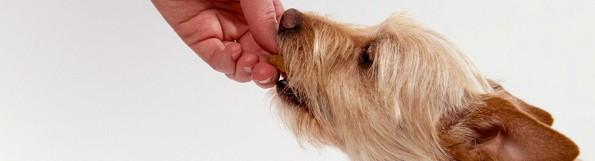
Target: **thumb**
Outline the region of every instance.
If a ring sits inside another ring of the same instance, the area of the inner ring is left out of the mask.
[[[250,32],[256,41],[262,48],[271,53],[277,53],[276,35],[278,27],[277,16],[281,14],[283,10],[279,1],[275,0],[240,0],[241,4],[244,15],[249,26]]]

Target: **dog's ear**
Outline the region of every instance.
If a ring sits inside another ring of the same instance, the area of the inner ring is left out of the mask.
[[[526,113],[530,116],[539,121],[550,126],[553,124],[553,117],[547,112],[537,107],[527,103],[524,101],[516,97],[511,94],[499,84],[494,81],[490,80],[489,79],[489,83],[495,92],[495,94],[504,98],[511,101],[517,105],[518,105],[519,110],[521,110]]]
[[[569,139],[551,128],[537,118],[532,116],[526,112],[516,103],[504,97],[498,96],[490,96],[485,99],[483,104],[467,112],[460,121],[447,130],[441,132],[441,138],[443,146],[447,149],[454,159],[461,161],[573,161],[578,155],[579,151],[577,146]]]

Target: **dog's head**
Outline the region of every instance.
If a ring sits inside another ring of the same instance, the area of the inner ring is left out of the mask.
[[[282,114],[289,126],[298,137],[316,145],[333,145],[344,151],[354,160],[521,160],[525,161],[552,160],[572,160],[578,153],[576,146],[568,139],[550,128],[552,120],[548,113],[529,105],[513,97],[483,77],[467,59],[450,43],[439,35],[402,16],[393,16],[378,26],[364,27],[338,23],[314,14],[305,14],[291,8],[285,12],[280,23],[278,38],[281,58],[273,62],[284,74],[284,79],[277,82],[277,94],[282,104]]]

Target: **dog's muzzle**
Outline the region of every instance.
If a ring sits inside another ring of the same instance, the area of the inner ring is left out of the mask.
[[[283,60],[282,53],[278,53],[282,55],[271,56],[271,58],[269,58],[269,62],[277,68],[281,73],[281,80],[277,81],[276,85],[277,93],[281,99],[288,103],[298,106],[304,106],[305,104],[304,98],[300,96],[299,92],[294,88],[290,87],[288,82],[290,81],[287,77],[287,69]],[[295,34],[301,30],[303,22],[303,14],[297,10],[292,8],[285,11],[282,16],[279,24],[278,33],[279,36],[287,36]]]

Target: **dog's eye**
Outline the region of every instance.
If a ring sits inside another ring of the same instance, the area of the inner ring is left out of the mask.
[[[359,58],[359,63],[362,68],[370,68],[372,65],[374,60],[371,54],[373,54],[373,48],[371,45],[367,45],[363,48],[362,49]]]

